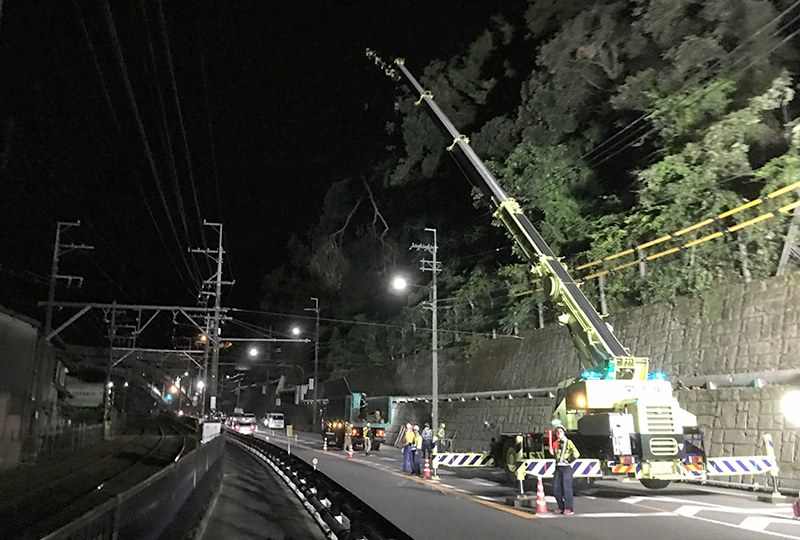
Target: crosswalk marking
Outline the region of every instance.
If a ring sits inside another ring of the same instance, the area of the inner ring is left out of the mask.
[[[742,528],[755,531],[762,531],[774,520],[767,518],[751,516],[745,519],[739,526]]]

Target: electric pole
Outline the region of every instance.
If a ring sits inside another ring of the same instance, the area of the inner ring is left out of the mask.
[[[438,415],[438,324],[437,301],[437,273],[440,271],[441,265],[437,258],[438,245],[437,232],[436,228],[425,228],[424,231],[433,233],[433,244],[412,244],[411,249],[421,250],[428,252],[431,256],[430,260],[422,258],[420,270],[424,271],[428,271],[432,272],[432,282],[431,286],[429,308],[432,312],[432,423],[432,427],[435,431],[439,426]]]
[[[213,322],[210,329],[210,333],[207,337],[211,351],[211,368],[207,383],[210,410],[216,410],[219,361],[219,343],[222,306],[221,307],[222,285],[232,285],[233,282],[222,281],[223,267],[223,257],[225,252],[223,248],[223,224],[204,221],[204,225],[212,227],[218,232],[218,249],[190,249],[191,252],[205,254],[216,263],[216,273],[210,278],[204,281],[203,285],[214,286],[214,294]]]
[[[312,297],[311,300],[313,300],[315,304],[315,308],[303,308],[307,311],[315,312],[316,318],[314,340],[314,368],[313,391],[313,400],[314,406],[312,418],[312,430],[316,430],[318,426],[318,386],[319,382],[318,375],[318,355],[319,349],[318,345],[319,341],[319,319],[320,311],[318,298]]]
[[[82,244],[78,245],[74,244],[62,244],[62,232],[72,227],[80,226],[80,221],[74,222],[58,222],[55,241],[51,270],[49,292],[46,313],[44,336],[49,336],[52,330],[52,324],[53,306],[55,299],[55,291],[58,279],[65,280],[70,286],[73,281],[77,282],[79,287],[83,284],[83,277],[68,275],[61,275],[58,273],[60,257],[68,252],[76,250],[91,250],[95,247]]]

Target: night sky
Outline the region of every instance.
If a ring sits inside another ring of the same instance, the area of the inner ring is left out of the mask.
[[[70,229],[67,241],[94,245],[94,251],[69,253],[62,258],[61,273],[86,276],[83,289],[58,289],[57,300],[195,305],[195,280],[211,276],[205,260],[185,252],[189,248],[215,245],[214,231],[201,227],[202,219],[224,222],[228,262],[224,278],[237,280],[225,304],[251,308],[259,305],[259,280],[265,271],[283,264],[290,235],[304,236],[317,221],[327,187],[337,180],[363,172],[386,152],[385,123],[393,119],[394,85],[363,56],[367,46],[387,57],[402,56],[417,75],[431,60],[459,54],[488,24],[494,8],[491,2],[297,2],[233,1],[221,2],[93,1],[38,2],[5,0],[0,17],[0,210],[4,225],[0,240],[0,305],[43,320],[43,310],[34,304],[45,299],[56,221],[82,221],[82,226]]]

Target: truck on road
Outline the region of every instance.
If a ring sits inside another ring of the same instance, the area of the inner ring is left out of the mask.
[[[385,441],[385,431],[391,423],[392,409],[392,397],[368,397],[366,393],[351,392],[345,378],[334,381],[329,381],[326,386],[328,397],[323,412],[323,436],[329,447],[336,447],[344,449],[345,430],[349,429],[354,450],[363,448],[363,437],[367,424],[371,426],[372,450],[377,451]]]

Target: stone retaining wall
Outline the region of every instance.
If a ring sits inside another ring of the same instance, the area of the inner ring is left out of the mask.
[[[651,371],[662,371],[673,381],[692,376],[800,369],[800,273],[743,284],[723,284],[696,297],[634,309],[607,317],[620,341],[635,355],[651,357]],[[521,339],[509,337],[488,340],[470,348],[451,348],[439,352],[439,394],[554,386],[560,381],[577,375],[581,370],[567,330],[554,324],[545,328],[521,332]],[[686,409],[695,414],[705,429],[708,455],[753,455],[762,453],[761,434],[772,433],[781,469],[781,477],[799,479],[797,428],[786,424],[777,404],[788,388],[778,387],[707,390],[678,389],[675,394]],[[492,436],[501,431],[543,430],[549,423],[552,404],[547,398],[440,403],[440,417],[456,435],[456,448],[462,451],[487,450]],[[394,373],[387,374],[385,368],[365,369],[345,374],[354,390],[379,395],[422,395],[431,394],[431,353],[425,353],[400,360]],[[430,404],[398,405],[397,422],[422,422],[430,413]]]

